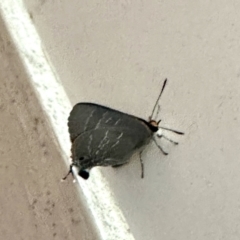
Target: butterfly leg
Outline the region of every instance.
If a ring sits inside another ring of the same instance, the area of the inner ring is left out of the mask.
[[[173,140],[169,138],[164,135],[160,135],[156,137],[161,138],[163,138],[172,143],[176,145],[178,145],[178,142],[174,141]]]
[[[144,150],[140,151],[139,155],[140,159],[141,169],[141,178],[144,178],[144,165],[142,157],[142,153],[143,151]]]
[[[153,138],[153,140],[156,145],[161,151],[164,155],[168,155],[169,154],[162,149],[162,148],[157,142],[155,138]]]
[[[73,164],[71,164],[68,172],[65,177],[62,178],[63,181],[67,179],[67,177],[71,174],[74,178],[73,174],[73,171],[72,170]]]
[[[121,164],[117,164],[112,166],[114,168],[120,167],[124,165],[125,163]]]

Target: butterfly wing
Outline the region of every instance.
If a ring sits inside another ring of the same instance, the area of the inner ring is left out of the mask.
[[[129,159],[132,154],[141,147],[145,145],[149,139],[144,137],[142,135],[138,135],[138,139],[134,134],[134,130],[127,128],[116,129],[112,128],[99,128],[101,129],[96,129],[85,132],[76,138],[73,143],[72,151],[73,161],[78,163],[77,165],[83,169],[91,168],[95,166],[108,166],[122,164],[126,163]]]
[[[99,105],[88,103],[80,103],[75,105],[70,114],[68,126],[69,126],[70,137],[72,142],[72,153],[73,161],[82,169],[86,169],[95,166],[103,166],[116,165],[126,163],[134,152],[149,142],[152,136],[152,132],[144,122],[133,116]]]
[[[96,129],[101,128],[107,128],[111,127],[116,128],[121,128],[130,126],[131,128],[139,122],[138,118],[116,110],[103,106],[91,103],[77,103],[73,108],[71,112],[68,120],[68,124],[70,136],[72,143],[76,137],[83,133],[87,131]]]

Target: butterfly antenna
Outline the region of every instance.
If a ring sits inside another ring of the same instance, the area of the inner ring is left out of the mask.
[[[167,80],[166,78],[164,82],[160,93],[154,106],[152,113],[150,117],[151,120],[153,116],[153,115],[158,104],[160,98],[163,92],[167,82]]]
[[[158,103],[157,107],[156,116],[154,119],[157,119],[158,116],[160,111],[160,105]],[[159,122],[162,120],[159,120],[158,123],[159,125]],[[152,115],[152,117],[153,117],[153,116]]]
[[[166,130],[180,135],[184,135],[184,133],[173,129],[163,127],[159,126],[160,129]]]
[[[144,162],[143,164],[142,154],[143,150],[142,150],[139,155],[140,159],[141,169],[141,178],[144,178]]]

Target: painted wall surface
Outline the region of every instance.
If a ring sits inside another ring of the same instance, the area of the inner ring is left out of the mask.
[[[170,1],[82,1],[47,1],[25,0],[29,13],[39,32],[47,55],[60,78],[73,104],[82,101],[90,101],[102,104],[145,118],[149,115],[166,76],[169,81],[161,100],[160,116],[162,120],[162,125],[184,131],[186,135],[182,137],[170,135],[181,143],[176,147],[162,140],[162,148],[169,150],[169,155],[164,157],[154,145],[150,145],[143,155],[145,164],[145,179],[140,179],[140,164],[137,155],[131,163],[118,169],[106,168],[102,171],[111,184],[113,192],[125,216],[136,239],[140,240],[151,239],[173,240],[178,239],[204,240],[221,239],[231,240],[240,238],[240,178],[239,174],[240,164],[240,107],[240,41],[239,14],[240,2],[235,0],[225,1],[186,1],[182,2]]]

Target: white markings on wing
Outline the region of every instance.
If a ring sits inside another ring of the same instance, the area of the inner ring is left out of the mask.
[[[122,133],[116,138],[119,139],[123,136],[123,133]]]
[[[109,130],[107,130],[104,137],[100,143],[99,146],[100,149],[103,149],[105,145],[109,142],[108,136]]]
[[[119,133],[121,134],[116,138],[117,141],[111,146],[106,150],[103,152],[102,157],[104,160],[105,161],[113,161],[113,159],[107,160],[105,157],[109,151],[109,149],[111,149],[118,145],[120,141],[121,137],[122,139],[123,133]]]
[[[117,141],[110,147],[113,148],[119,144],[120,140],[120,139],[123,135],[123,133],[121,133],[116,139]]]
[[[84,131],[86,131],[88,124],[90,120],[93,115],[93,114],[96,110],[95,108],[90,114],[87,119],[85,124]]]
[[[100,125],[102,120],[103,120],[105,116],[108,112],[106,111],[102,116],[98,122],[97,123],[95,129],[98,129]]]
[[[91,145],[93,138],[92,133],[89,137],[88,146],[88,151],[90,157],[91,154]]]
[[[122,119],[118,119],[115,123],[114,125],[116,126],[121,120]]]
[[[107,130],[104,137],[100,142],[98,146],[98,149],[95,153],[96,156],[98,154],[100,150],[102,150],[105,145],[108,144],[109,141],[108,136],[109,130]]]
[[[107,123],[113,119],[111,117],[109,118],[104,122]]]

